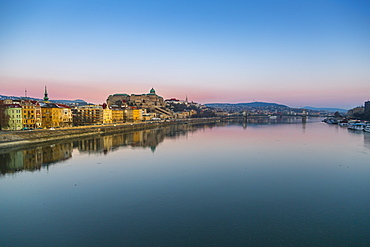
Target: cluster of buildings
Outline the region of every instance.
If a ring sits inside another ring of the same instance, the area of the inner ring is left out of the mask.
[[[68,127],[72,126],[73,118],[71,109],[68,105],[52,103],[49,100],[47,92],[45,87],[45,95],[43,101],[28,100],[27,98],[17,101],[10,99],[3,100],[1,103],[0,122],[1,129],[10,130],[32,129],[39,128]]]
[[[251,103],[229,104],[218,103],[212,104],[206,104],[206,106],[213,107],[216,111],[216,116],[225,116],[223,115],[231,116],[236,115],[234,116],[239,116],[242,112],[247,112],[248,116],[257,116],[255,117],[262,116],[302,116],[306,115],[315,116],[327,115],[329,112],[323,111],[306,109],[298,108],[291,108],[287,106],[273,103],[255,102]]]
[[[347,117],[349,118],[353,118],[360,119],[370,120],[370,101],[366,101],[363,106],[359,106],[349,110],[347,113]]]
[[[109,95],[106,103],[99,105],[93,105],[89,104],[81,106],[74,106],[63,104],[50,102],[46,87],[45,88],[44,97],[42,101],[32,100],[25,98],[18,100],[7,99],[0,102],[0,127],[4,130],[15,130],[45,128],[59,128],[77,126],[112,124],[118,124],[128,122],[149,121],[154,120],[187,118],[197,113],[197,111],[190,109],[184,109],[180,112],[173,111],[169,106],[179,103],[179,101],[175,99],[165,101],[162,97],[157,95],[153,87],[148,94],[117,94]],[[187,106],[196,104],[192,102],[190,103],[186,101],[181,103]]]

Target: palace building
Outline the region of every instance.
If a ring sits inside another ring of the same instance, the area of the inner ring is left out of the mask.
[[[125,93],[123,94],[117,94],[109,95],[107,100],[107,104],[110,108],[112,106],[125,107],[132,107],[143,108],[152,110],[156,107],[164,107],[165,103],[163,97],[157,95],[153,87],[148,94],[133,94],[129,95]]]

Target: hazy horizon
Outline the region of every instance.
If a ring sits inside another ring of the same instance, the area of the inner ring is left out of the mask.
[[[0,95],[23,96],[25,88],[29,97],[42,98],[45,84],[48,88],[50,99],[82,99],[92,103],[104,103],[108,95],[118,93],[148,93],[153,86],[163,98],[187,99],[201,103],[240,103],[257,101],[282,104],[294,107],[312,106],[351,109],[370,99],[370,2],[345,0],[296,2],[292,1],[181,1],[70,1],[44,1],[40,0],[22,1],[10,1],[0,0]]]

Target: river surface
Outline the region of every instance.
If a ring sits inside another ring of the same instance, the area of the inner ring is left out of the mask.
[[[298,119],[263,119],[192,126],[185,124],[143,131],[52,143],[23,149],[0,150],[0,246],[162,246],[370,246],[370,134],[323,123],[318,119]]]

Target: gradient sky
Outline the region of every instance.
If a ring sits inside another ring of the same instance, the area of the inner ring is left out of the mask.
[[[120,93],[147,93],[153,86],[162,97],[185,99],[186,94],[190,100],[202,103],[228,102],[233,103],[259,101],[280,103],[293,107],[307,106],[353,108],[370,99],[370,1],[344,0],[311,0],[229,1],[205,0],[152,0],[90,1],[66,0],[0,0],[0,95],[23,96],[26,88],[30,97],[43,97],[44,86],[47,85],[50,99],[82,99],[94,103],[103,103],[109,94]]]

